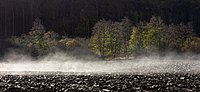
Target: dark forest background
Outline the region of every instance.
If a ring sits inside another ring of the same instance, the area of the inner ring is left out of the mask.
[[[19,36],[25,33],[29,32],[33,24],[35,18],[39,17],[44,25],[46,30],[52,30],[62,35],[70,37],[90,37],[92,32],[92,28],[95,24],[95,23],[101,19],[110,19],[114,21],[119,21],[126,16],[136,25],[141,21],[147,21],[153,16],[160,16],[164,22],[164,23],[168,24],[172,24],[172,23],[176,24],[181,22],[186,23],[191,22],[194,28],[195,33],[200,35],[199,29],[200,31],[200,0],[0,0],[0,37]]]

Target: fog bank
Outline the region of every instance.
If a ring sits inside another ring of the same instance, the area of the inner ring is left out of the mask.
[[[145,57],[147,56],[142,57],[134,58],[130,60],[117,60],[105,61],[101,60],[93,61],[84,60],[80,58],[76,58],[68,55],[64,53],[58,52],[59,53],[50,54],[37,60],[32,59],[32,58],[27,55],[14,53],[6,55],[1,61],[0,66],[0,71],[19,71],[17,72],[26,71],[43,71],[48,72],[52,71],[67,72],[91,72],[100,73],[104,72],[109,73],[114,73],[118,72],[123,73],[172,73],[176,72],[193,73],[199,73],[200,71],[200,64],[199,60],[200,60],[199,55],[186,55],[181,56],[173,54],[172,53],[170,57],[170,54],[164,57],[153,56]],[[89,57],[92,58],[94,57]]]

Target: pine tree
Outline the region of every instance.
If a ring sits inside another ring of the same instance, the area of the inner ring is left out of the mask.
[[[44,26],[41,24],[41,20],[38,18],[36,18],[33,24],[33,27],[31,28],[31,32],[28,33],[31,35],[35,35],[44,34],[45,32]]]

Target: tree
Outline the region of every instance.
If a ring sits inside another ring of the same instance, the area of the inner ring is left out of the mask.
[[[139,43],[139,39],[137,38],[139,34],[138,35],[138,31],[136,27],[133,27],[132,31],[129,42],[129,46],[130,50],[133,54],[133,52],[137,52],[135,51],[139,48],[137,47]]]
[[[163,28],[164,25],[163,22],[160,17],[157,17],[157,18],[153,16],[150,20],[150,22],[146,24],[146,25],[143,32],[142,33],[142,37],[143,37],[142,41],[143,43],[143,47],[146,53],[147,51],[147,53],[150,52],[160,51],[161,47],[162,49],[161,43],[162,45],[161,38],[162,38],[161,35]]]
[[[56,47],[59,41],[58,40],[58,34],[52,31],[50,31],[46,32],[43,25],[41,24],[41,20],[38,18],[36,18],[33,24],[33,26],[30,32],[26,35],[26,34],[21,36],[21,37],[14,39],[14,42],[18,45],[22,47],[27,49],[33,57],[37,57],[40,56],[45,55],[49,52],[54,50],[54,47]]]
[[[93,33],[93,35],[90,40],[89,46],[94,53],[102,57],[103,58],[106,56],[105,53],[106,48],[107,50],[106,45],[107,45],[106,42],[106,36],[108,35],[109,23],[107,21],[103,20],[102,20],[98,22],[97,22],[94,27],[93,30],[94,28]]]
[[[162,39],[163,37],[163,42],[168,45],[165,46],[170,50],[177,50],[179,53],[181,50],[181,49],[184,45],[185,41],[190,39],[194,37],[195,35],[193,31],[193,28],[191,24],[186,24],[186,25],[182,23],[181,23],[177,25],[171,24],[166,28],[165,33],[164,35],[163,33]]]
[[[122,19],[121,23],[122,31],[121,29],[122,33],[121,31],[122,35],[122,39],[120,40],[123,42],[121,42],[123,46],[122,45],[123,51],[123,55],[126,57],[128,57],[129,53],[129,41],[131,34],[131,30],[132,24],[130,20],[126,17],[123,19]]]
[[[45,32],[44,26],[41,24],[41,20],[38,18],[36,18],[33,24],[33,26],[30,32],[29,31],[30,40],[31,38],[30,44],[36,45],[34,46],[37,48],[45,48],[47,46],[46,42],[45,44],[43,39],[42,39]]]
[[[142,22],[135,27],[133,27],[131,37],[130,35],[129,45],[130,49],[132,52],[132,53],[136,55],[136,56],[142,54],[148,54],[154,52],[162,51],[163,47],[164,49],[163,37],[162,37],[165,32],[164,30],[165,26],[165,25],[160,17],[157,17],[153,16],[150,20],[149,22]]]
[[[121,41],[122,37],[121,30],[122,27],[121,27],[119,22],[115,22],[102,20],[98,22],[97,22],[94,27],[93,34],[90,40],[89,46],[94,53],[102,57],[102,58],[115,57],[121,55],[122,48],[120,47],[122,46]]]
[[[124,37],[123,30],[122,30],[124,26],[122,26],[120,22],[112,22],[111,25],[111,30],[109,31],[110,37],[110,48],[112,55],[112,57],[123,56],[124,55],[124,51],[125,47],[123,43],[125,42],[123,41],[125,41],[123,37]]]
[[[189,52],[200,53],[200,38],[196,37],[192,37],[194,38],[187,38],[187,40],[183,43],[183,47],[180,49],[184,52]]]
[[[136,25],[136,26],[132,28],[132,31],[129,42],[129,53],[134,54],[134,56],[136,56],[140,55],[144,52],[143,49],[144,51],[143,42],[143,34],[142,34],[144,31],[146,24],[147,23],[141,22],[140,23]]]

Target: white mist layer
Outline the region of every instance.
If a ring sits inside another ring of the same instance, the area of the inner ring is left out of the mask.
[[[104,73],[102,72],[115,73],[119,72],[122,73],[171,73],[175,72],[194,73],[200,73],[200,65],[199,58],[195,59],[197,60],[184,59],[173,57],[173,58],[169,56],[167,57],[160,58],[152,57],[142,57],[137,59],[129,60],[125,60],[105,61],[87,61],[70,57],[69,56],[62,53],[55,53],[57,54],[52,54],[36,61],[31,59],[27,56],[14,54],[11,54],[4,58],[3,62],[1,63],[0,64],[0,71],[19,71],[17,72],[26,71],[41,71],[50,72],[54,71],[65,72],[86,72]],[[197,57],[199,56],[194,56]]]

